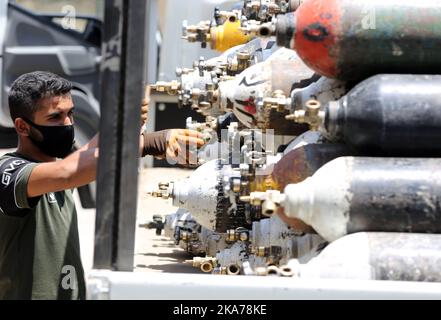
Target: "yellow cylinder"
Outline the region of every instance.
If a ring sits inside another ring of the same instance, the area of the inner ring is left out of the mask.
[[[241,25],[240,20],[232,18],[228,20],[222,25],[212,28],[211,33],[211,48],[217,51],[223,52],[233,47],[243,44],[245,44],[251,40],[251,36],[244,34],[240,29]]]

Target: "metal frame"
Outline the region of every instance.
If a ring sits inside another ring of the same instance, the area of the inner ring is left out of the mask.
[[[268,277],[253,277],[215,276],[183,274],[133,273],[133,268],[136,219],[140,110],[145,70],[145,42],[148,38],[145,26],[146,9],[147,5],[144,0],[106,0],[102,73],[102,80],[100,154],[98,172],[98,187],[94,269],[89,275],[88,284],[88,299],[160,299],[175,300],[202,299],[206,300],[307,299],[441,299],[441,283],[386,281],[303,279]],[[106,269],[132,272],[115,272],[95,269]]]
[[[109,269],[117,271],[133,271],[138,182],[139,141],[140,127],[140,109],[143,92],[143,85],[145,77],[145,52],[147,37],[146,24],[147,2],[143,0],[107,0],[105,4],[105,15],[103,53],[101,68],[101,89],[100,155],[98,166],[98,183],[94,265],[94,269]]]
[[[441,299],[441,283],[390,281],[353,280],[333,279],[301,279],[281,277],[217,276],[210,275],[143,273],[134,273],[95,271],[89,276],[88,287],[88,299],[95,300],[362,300],[366,299],[371,300],[437,300]]]

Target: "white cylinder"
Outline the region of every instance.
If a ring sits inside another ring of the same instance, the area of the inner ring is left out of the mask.
[[[348,191],[350,186],[350,170],[353,158],[348,157],[346,158],[339,158],[328,163],[318,170],[313,176],[298,184],[291,184],[285,187],[284,191],[285,197],[281,204],[284,208],[285,215],[292,218],[297,218],[311,226],[324,238],[329,241],[335,240],[347,234],[347,223],[349,219],[348,215],[346,214],[349,210],[351,196]]]
[[[172,197],[174,206],[184,209],[190,212],[193,218],[200,224],[210,230],[215,230],[216,220],[216,210],[218,199],[218,192],[217,188],[218,184],[218,160],[212,160],[203,165],[193,172],[189,178],[175,182],[173,185]]]

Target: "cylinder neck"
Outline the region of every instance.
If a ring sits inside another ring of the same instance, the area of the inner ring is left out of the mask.
[[[341,100],[329,102],[325,109],[324,129],[326,138],[333,142],[339,141],[343,132],[344,110],[343,105],[346,98],[342,98]]]
[[[313,184],[312,177],[311,177],[300,183],[288,185],[284,190],[285,196],[282,201],[282,205],[284,208],[284,212],[287,217],[292,218],[296,218],[302,220],[305,224],[310,224],[312,219],[311,212],[311,200],[313,197]]]
[[[296,28],[296,14],[293,12],[284,15],[280,15],[277,19],[276,31],[277,45],[283,47],[289,48],[290,49],[294,49],[294,40]]]
[[[289,6],[288,10],[289,12],[293,12],[297,10],[300,6],[302,4],[303,0],[290,0],[289,2]]]

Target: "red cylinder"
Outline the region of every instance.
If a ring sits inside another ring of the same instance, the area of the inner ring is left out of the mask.
[[[362,0],[305,0],[295,13],[290,13],[278,17],[276,29],[278,44],[297,51],[302,60],[311,68],[322,75],[332,78],[338,78],[344,80],[360,80],[372,75],[380,73],[407,73],[428,74],[441,73],[441,60],[439,56],[441,49],[441,0],[386,0],[382,1]]]

